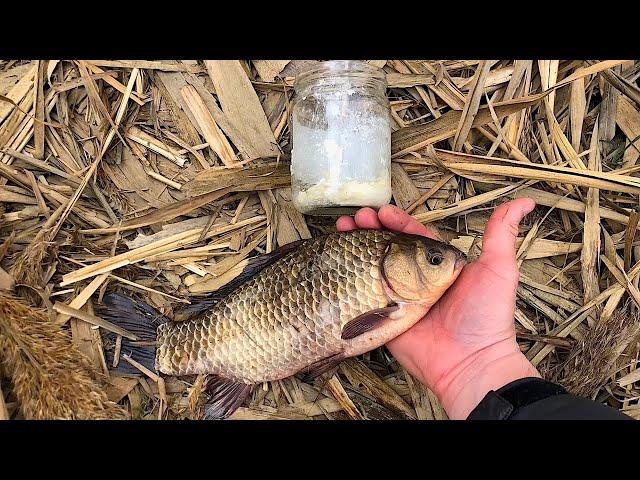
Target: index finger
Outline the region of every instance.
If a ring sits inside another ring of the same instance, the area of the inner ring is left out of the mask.
[[[388,229],[405,233],[421,235],[437,240],[439,239],[422,224],[398,207],[393,205],[384,205],[378,212],[378,216],[382,224]]]

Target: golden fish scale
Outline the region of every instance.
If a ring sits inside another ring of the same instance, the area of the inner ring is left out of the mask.
[[[219,303],[204,317],[190,321],[169,323],[159,327],[156,370],[168,375],[182,375],[200,373],[214,373],[246,383],[255,383],[283,378],[296,373],[315,362],[340,352],[344,345],[341,335],[342,326],[348,321],[365,312],[386,306],[388,302],[381,279],[379,263],[390,239],[390,233],[370,230],[360,230],[346,233],[336,233],[310,240],[282,259],[271,265]]]

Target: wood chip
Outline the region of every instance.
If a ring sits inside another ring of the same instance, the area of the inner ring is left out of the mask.
[[[218,156],[225,165],[229,166],[234,165],[237,161],[234,151],[227,139],[214,120],[198,93],[192,85],[186,85],[181,91],[183,98],[191,113],[195,119],[203,134],[203,135],[209,146]]]
[[[253,63],[257,70],[262,80],[269,82],[273,82],[274,80],[286,66],[291,60],[253,60]]]
[[[277,155],[276,141],[261,104],[246,72],[238,60],[210,60],[205,62],[209,75],[214,85],[224,113],[232,124],[246,140],[248,144],[237,146],[247,159]]]

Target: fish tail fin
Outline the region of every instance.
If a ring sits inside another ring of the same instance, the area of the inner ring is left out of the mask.
[[[116,367],[112,366],[117,353],[116,342],[117,334],[110,332],[103,332],[103,339],[105,346],[105,355],[108,366],[114,372],[125,374],[140,374],[140,370],[133,365],[123,359],[123,355],[129,357],[151,371],[155,373],[155,365],[157,330],[158,326],[170,320],[145,302],[117,293],[110,293],[103,298],[103,304],[99,308],[99,313],[101,317],[123,328],[137,337],[136,341],[123,337]]]

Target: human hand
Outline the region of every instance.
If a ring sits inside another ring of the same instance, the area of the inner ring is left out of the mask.
[[[522,198],[502,204],[495,210],[488,223],[483,238],[482,253],[478,259],[464,267],[457,280],[423,318],[409,330],[386,345],[401,365],[436,394],[451,419],[465,419],[490,390],[495,390],[519,378],[540,376],[535,368],[520,351],[516,339],[514,319],[516,295],[519,274],[516,259],[516,242],[519,222],[536,206],[532,199]],[[360,209],[353,218],[346,216],[340,217],[336,224],[338,230],[346,231],[358,228],[373,229],[386,229],[436,238],[428,229],[396,206],[386,204],[377,212],[370,208]]]

